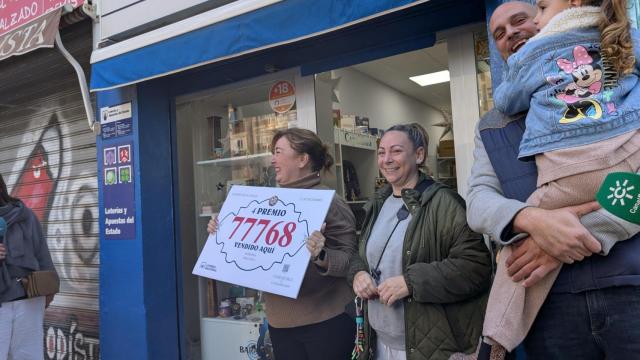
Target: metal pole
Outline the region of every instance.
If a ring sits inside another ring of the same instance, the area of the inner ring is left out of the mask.
[[[100,131],[100,127],[96,125],[95,114],[91,102],[89,90],[84,72],[81,66],[78,62],[66,49],[63,45],[61,39],[59,30],[56,35],[55,42],[57,47],[62,54],[73,67],[77,75],[80,87],[86,114],[90,128],[97,137]]]

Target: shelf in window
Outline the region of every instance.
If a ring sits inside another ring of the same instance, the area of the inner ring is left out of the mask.
[[[438,157],[435,159],[440,160],[454,160],[456,159],[455,156],[451,156],[453,157]]]
[[[220,165],[228,163],[258,159],[273,155],[269,152],[267,153],[256,154],[240,156],[225,158],[198,161],[196,165]]]
[[[438,180],[452,180],[457,178],[458,177],[452,176],[438,176]]]
[[[349,147],[370,150],[376,150],[376,137],[371,135],[358,133],[353,131],[340,128],[334,128],[334,141],[336,145],[346,146]]]

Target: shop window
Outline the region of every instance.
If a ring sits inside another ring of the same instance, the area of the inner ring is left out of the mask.
[[[492,84],[490,63],[489,44],[487,34],[484,32],[479,32],[474,34],[475,56],[477,76],[479,108],[480,117],[493,108]]]
[[[260,311],[260,297],[257,291],[191,275],[193,265],[207,238],[207,223],[220,209],[230,188],[235,185],[276,186],[274,172],[270,165],[271,157],[270,143],[274,134],[279,130],[298,125],[298,109],[295,99],[295,81],[293,73],[287,71],[234,85],[185,96],[176,100],[176,115],[181,232],[180,236],[183,256],[183,269],[185,325],[188,338],[216,338],[228,331],[230,320],[238,319],[235,336],[253,337],[263,323],[264,313]],[[236,346],[215,348],[212,341],[202,342],[202,354],[204,358],[230,358],[226,354],[239,351]],[[279,84],[286,84],[287,93],[277,93],[279,89],[273,90]]]

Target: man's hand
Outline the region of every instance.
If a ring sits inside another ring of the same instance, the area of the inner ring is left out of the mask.
[[[561,266],[561,262],[557,259],[544,252],[536,242],[529,237],[521,241],[518,245],[514,245],[512,254],[506,260],[507,272],[514,282],[518,282],[524,279],[526,279],[523,283],[523,287],[531,287],[551,272]]]
[[[519,212],[514,219],[513,223],[515,232],[523,232],[528,233],[541,249],[548,254],[567,264],[582,260],[587,256],[601,251],[601,245],[580,222],[580,217],[586,214],[599,209],[600,205],[596,201],[580,205],[553,210],[548,210],[532,207],[528,207]]]
[[[7,252],[6,249],[5,245],[0,243],[0,261],[4,260],[6,257]]]

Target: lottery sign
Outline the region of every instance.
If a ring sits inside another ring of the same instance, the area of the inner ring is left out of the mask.
[[[233,186],[230,191],[218,217],[219,223],[218,231],[210,236],[193,270],[194,274],[290,297],[296,298],[309,261],[309,253],[304,244],[310,233],[321,227],[334,194],[334,190],[291,189],[239,186]]]

